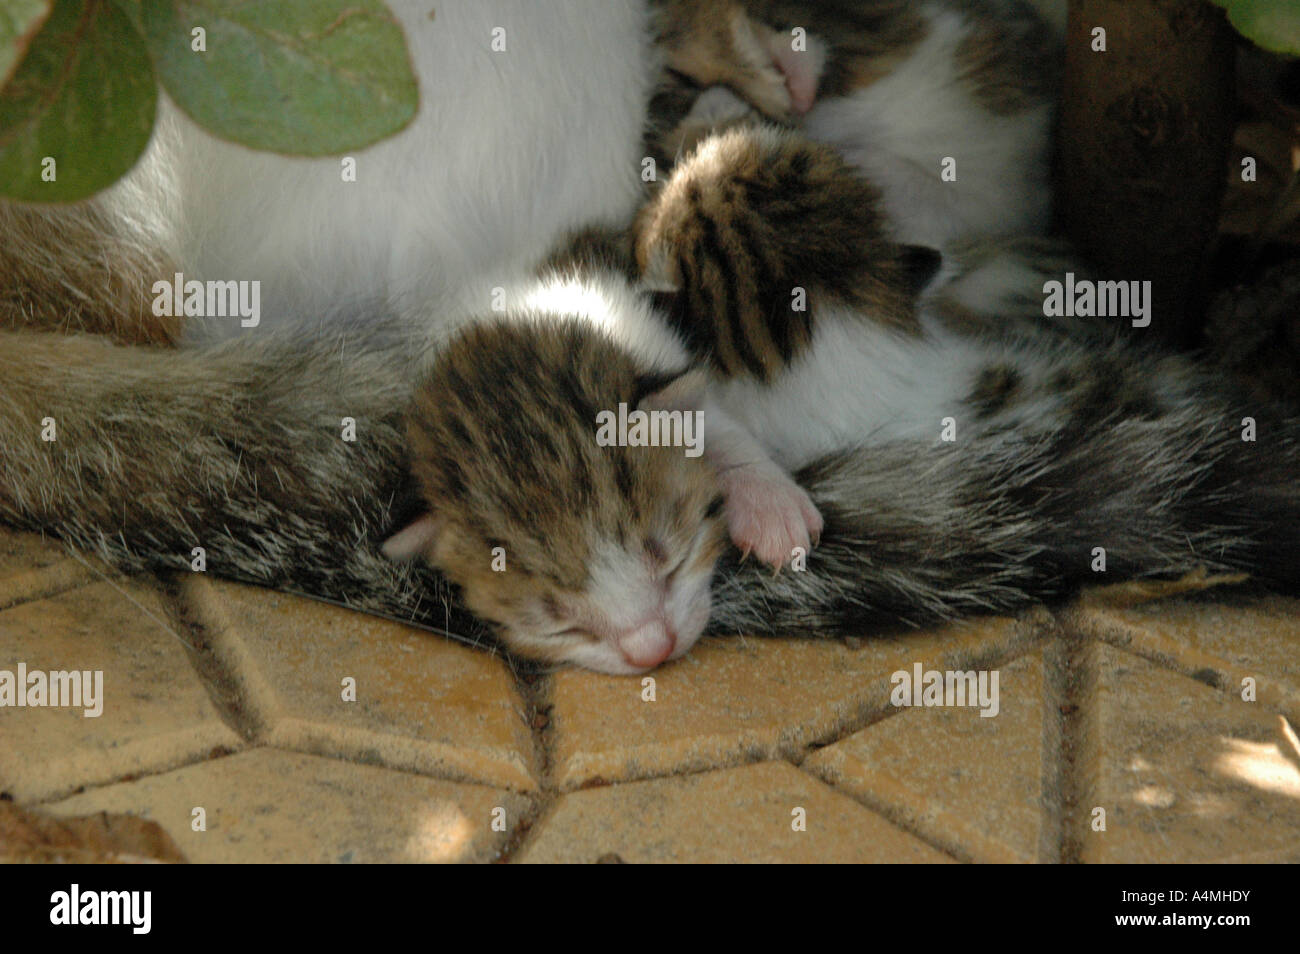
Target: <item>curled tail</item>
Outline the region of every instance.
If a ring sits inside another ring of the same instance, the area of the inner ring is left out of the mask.
[[[453,606],[447,584],[426,568],[391,563],[379,554],[378,543],[415,500],[407,483],[402,415],[409,393],[410,348],[396,338],[385,344],[342,333],[298,339],[265,336],[203,348],[176,350],[118,346],[101,339],[21,332],[0,334],[0,522],[55,534],[126,569],[192,569],[200,546],[207,571],[214,575],[314,595],[361,609],[444,627],[474,625]]]

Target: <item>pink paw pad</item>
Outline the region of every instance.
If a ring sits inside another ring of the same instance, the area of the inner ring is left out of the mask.
[[[823,519],[812,501],[800,487],[783,474],[762,474],[749,470],[737,469],[726,476],[726,511],[731,539],[743,553],[753,555],[766,564],[778,569],[791,561],[795,547],[809,550],[819,537],[823,527]]]

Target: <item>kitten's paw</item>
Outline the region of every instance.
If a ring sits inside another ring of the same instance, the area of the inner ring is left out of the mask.
[[[689,155],[706,138],[714,133],[740,125],[757,121],[760,117],[751,106],[726,87],[714,86],[701,93],[690,112],[665,139],[665,148],[669,155]]]
[[[730,83],[745,100],[772,119],[783,121],[791,118],[794,104],[787,80],[771,47],[771,36],[776,32],[755,22],[738,9],[732,24],[732,50],[734,58]]]
[[[685,121],[697,123],[704,126],[716,127],[747,119],[753,116],[753,108],[725,86],[715,86],[707,89],[698,96]]]
[[[807,552],[819,538],[823,527],[823,518],[804,490],[783,474],[769,475],[746,472],[730,476],[726,482],[726,512],[731,539],[742,552],[755,557],[778,570],[792,559],[794,549],[799,546]]]

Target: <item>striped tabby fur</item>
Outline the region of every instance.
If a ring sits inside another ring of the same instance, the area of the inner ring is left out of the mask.
[[[825,295],[903,329],[914,328],[913,273],[919,265],[936,265],[938,256],[897,246],[883,232],[879,193],[830,149],[774,127],[749,127],[708,137],[690,158],[679,165],[638,217],[634,230],[636,258],[647,286],[665,292],[670,319],[695,356],[726,376],[746,375],[769,381],[807,348],[817,304]]]

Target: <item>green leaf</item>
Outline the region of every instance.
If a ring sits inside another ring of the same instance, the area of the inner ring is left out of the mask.
[[[115,0],[120,9],[128,16],[136,30],[143,35],[144,30],[142,25],[141,0]]]
[[[48,20],[33,40],[9,83],[0,92],[0,195],[31,201],[71,201],[84,198],[112,184],[129,170],[148,143],[156,113],[157,83],[142,39],[121,10],[106,0],[56,0]],[[43,180],[46,158],[54,160],[54,181]]]
[[[149,48],[166,91],[189,116],[218,136],[259,149],[299,155],[336,154],[358,149],[399,131],[413,118],[418,107],[418,88],[400,25],[381,0],[144,0],[142,20]],[[196,28],[204,29],[206,52],[192,50]]]
[[[1229,19],[1238,32],[1264,49],[1277,53],[1300,55],[1300,0],[1211,0],[1227,11]]]
[[[10,0],[0,11],[0,87],[7,82],[32,40],[52,9],[53,0]]]

